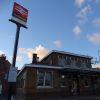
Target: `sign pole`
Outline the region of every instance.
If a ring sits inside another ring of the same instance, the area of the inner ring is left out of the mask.
[[[19,39],[20,29],[21,25],[19,24],[15,24],[17,25],[16,34],[14,48],[12,62],[12,66],[10,67],[15,67],[16,63],[16,58],[17,54],[18,44]],[[16,86],[16,82],[9,82],[9,89],[8,93],[9,91],[7,100],[11,100],[13,94],[14,94]],[[16,71],[16,73],[17,73],[17,72]]]
[[[26,26],[27,21],[28,11],[27,9],[20,5],[15,2],[13,8],[12,18],[8,21],[14,22],[12,23],[16,24],[17,28],[16,30],[16,34],[14,48],[12,62],[12,64],[9,70],[8,78],[9,88],[8,93],[7,100],[11,100],[12,96],[15,94],[16,86],[17,72],[17,68],[15,67],[16,65],[16,60],[18,45],[20,31],[20,27],[28,28]]]
[[[20,30],[20,25],[18,24],[16,24],[17,26],[16,34],[14,47],[13,56],[12,63],[12,67],[15,67],[16,62],[16,58],[18,45],[19,36]]]
[[[21,25],[19,24],[15,24],[17,25],[16,34],[14,48],[12,62],[12,66],[10,66],[14,68],[16,63],[16,58],[17,54],[18,44],[19,39],[20,29]],[[9,82],[9,89],[8,93],[9,91],[8,95],[7,100],[11,100],[13,94],[14,94],[16,86],[16,82]],[[11,71],[10,70],[9,74],[12,78],[13,76],[10,75]],[[14,73],[17,74],[17,72]],[[12,68],[11,67],[11,69],[12,69]]]

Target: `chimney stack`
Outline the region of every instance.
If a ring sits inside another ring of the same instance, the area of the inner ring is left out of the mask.
[[[1,54],[0,57],[0,59],[5,60],[6,60],[6,58],[5,54]]]
[[[32,64],[38,63],[37,62],[37,57],[38,59],[37,54],[33,53],[33,55]]]

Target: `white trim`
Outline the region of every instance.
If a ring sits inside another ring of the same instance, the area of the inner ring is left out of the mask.
[[[56,66],[54,66],[42,65],[30,64],[26,64],[22,67],[21,71],[16,75],[19,76],[19,75],[24,69],[24,68],[28,67],[29,68],[39,68],[52,69],[59,69],[57,70],[62,69],[68,69],[66,68],[73,69],[79,69],[83,70],[92,71],[100,72],[100,70],[98,69],[92,68],[88,68],[78,67],[74,66],[76,67],[70,67],[70,65],[64,66],[65,67],[61,66],[63,67],[59,66],[60,67]]]
[[[62,69],[62,67],[54,66],[43,65],[31,64],[26,64],[23,66],[28,67],[32,68],[30,67],[38,68],[46,68],[49,69],[47,68],[52,69]]]
[[[40,68],[53,69],[62,69],[62,67],[54,66],[43,65],[31,64],[25,64],[17,75],[18,77],[19,75],[25,67],[32,68]]]
[[[54,88],[51,86],[37,86],[38,89],[50,88]]]
[[[68,86],[62,86],[62,85],[59,87],[64,88]]]
[[[26,26],[26,22],[16,17],[12,16],[12,18],[11,19],[25,26]]]
[[[18,77],[19,75],[23,70],[26,66],[24,65],[17,75]]]

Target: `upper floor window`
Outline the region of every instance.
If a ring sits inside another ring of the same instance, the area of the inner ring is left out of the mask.
[[[50,59],[50,66],[52,63],[52,59]]]
[[[62,56],[58,56],[58,65],[64,66],[65,64],[65,58]]]
[[[67,59],[65,63],[67,64],[65,65],[70,65],[71,63],[71,58],[69,57],[67,57]]]
[[[77,67],[82,67],[82,63],[79,61],[77,61],[76,64]]]

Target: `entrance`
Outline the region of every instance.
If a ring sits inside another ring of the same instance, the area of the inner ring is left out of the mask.
[[[80,90],[79,81],[78,77],[74,75],[73,77],[69,78],[69,83],[68,81],[69,87],[69,91],[71,95],[76,95],[80,94]]]
[[[0,96],[2,93],[2,85],[0,81]]]
[[[78,94],[77,91],[78,93],[78,88],[77,81],[75,80],[72,81],[72,86],[71,91],[73,95],[77,95]]]

